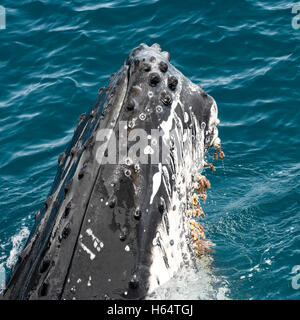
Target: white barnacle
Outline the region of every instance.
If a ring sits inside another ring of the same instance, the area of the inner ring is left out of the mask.
[[[151,141],[151,145],[155,146],[156,144],[157,146],[157,140],[153,138]]]
[[[133,120],[128,121],[128,128],[132,129],[135,125],[135,119],[131,119]]]
[[[156,112],[158,113],[162,113],[163,111],[163,110],[162,106],[158,105],[156,107]]]
[[[127,169],[127,170],[124,171],[124,173],[126,177],[130,177],[131,175],[131,171]]]
[[[186,124],[189,120],[189,116],[187,112],[184,112],[184,121]]]
[[[132,159],[128,157],[125,159],[125,164],[129,166],[132,165]]]
[[[146,117],[145,113],[141,113],[139,116],[139,119],[143,121],[147,118]]]
[[[88,281],[87,286],[91,286],[91,281],[92,279],[90,275]]]

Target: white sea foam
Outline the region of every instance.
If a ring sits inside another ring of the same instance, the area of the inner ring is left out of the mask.
[[[17,261],[18,256],[20,252],[21,252],[30,233],[29,229],[27,227],[23,227],[20,231],[11,238],[12,248],[10,252],[10,254],[6,262],[6,267],[9,269],[13,268],[13,267]]]
[[[13,236],[11,237],[10,241],[5,244],[1,246],[3,248],[7,246],[12,246],[11,250],[10,251],[9,256],[6,261],[0,264],[0,293],[5,289],[6,285],[6,270],[10,270],[13,268],[17,261],[18,256],[22,250],[30,233],[29,229],[26,227],[22,227],[22,229],[17,233]]]
[[[4,265],[4,263],[1,263],[0,266],[0,293],[5,289],[6,281],[6,275]]]
[[[170,280],[158,288],[147,297],[147,299],[164,300],[225,300],[230,299],[229,295],[230,295],[226,280],[216,277],[208,267],[202,266],[197,270],[190,268],[184,267]]]

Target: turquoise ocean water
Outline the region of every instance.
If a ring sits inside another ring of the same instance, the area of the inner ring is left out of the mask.
[[[176,1],[159,0],[71,1],[23,0],[17,1],[0,1],[6,10],[6,28],[0,31],[0,285],[9,274],[34,224],[34,212],[41,207],[49,191],[56,172],[57,158],[71,139],[78,116],[90,108],[96,98],[98,89],[108,83],[109,75],[117,71],[132,48],[143,42],[150,45],[156,42],[171,54],[171,62],[187,76],[200,85],[217,101],[221,123],[219,130],[226,158],[215,163],[217,172],[206,174],[212,184],[205,207],[206,217],[203,223],[207,237],[216,244],[213,254],[212,272],[226,287],[226,296],[231,299],[300,299],[300,290],[292,287],[293,267],[300,264],[300,199],[299,195],[300,119],[300,29],[296,30],[292,28],[292,8],[297,2],[283,0],[261,1],[252,0]],[[213,160],[212,151],[208,159]]]

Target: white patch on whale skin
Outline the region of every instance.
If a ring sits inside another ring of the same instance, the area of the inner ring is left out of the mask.
[[[87,286],[91,286],[92,277],[90,276],[89,276],[87,284]]]
[[[184,112],[184,122],[187,123],[188,123],[189,119],[189,116],[187,112]]]
[[[11,238],[12,246],[12,250],[11,248],[10,254],[6,262],[6,264],[7,268],[11,269],[15,264],[17,261],[18,256],[22,250],[23,246],[24,246],[24,242],[28,237],[30,233],[29,229],[26,227],[24,227],[16,234]]]
[[[213,145],[214,140],[218,138],[218,129],[215,127],[220,124],[220,120],[218,118],[218,110],[216,102],[211,96],[209,96],[213,101],[212,108],[211,106],[210,118],[208,126],[208,130],[211,135],[211,133],[215,134],[213,136],[211,145]]]
[[[166,166],[162,166],[163,176],[163,181],[166,189],[168,193],[169,198],[171,194],[171,190],[170,179],[168,170]]]
[[[167,120],[162,122],[159,127],[163,130],[164,134],[164,138],[167,142],[170,138],[169,134],[172,129],[174,118],[175,110],[178,104],[180,104],[182,107],[182,104],[180,100],[180,96],[182,88],[182,75],[180,74],[178,78],[178,81],[177,90],[171,106],[170,114]]]
[[[160,162],[158,166],[159,171],[153,175],[153,189],[152,194],[150,200],[150,206],[153,202],[153,200],[158,191],[161,184],[162,168],[162,166]]]
[[[89,255],[90,259],[90,260],[94,260],[96,256],[91,250],[80,241],[79,243],[82,249]]]
[[[142,90],[142,88],[140,86],[136,85],[132,87],[132,88],[137,90],[141,92]]]
[[[95,249],[99,252],[101,251],[101,250],[104,246],[103,242],[93,234],[93,232],[90,228],[86,230],[86,233],[91,237],[93,241],[93,245]]]

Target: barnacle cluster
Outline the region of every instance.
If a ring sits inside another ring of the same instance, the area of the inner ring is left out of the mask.
[[[218,138],[216,138],[213,145],[214,145],[216,149],[214,153],[214,159],[218,160],[218,158],[223,159],[224,159],[225,155],[223,151],[221,149],[221,140]]]
[[[209,180],[205,176],[198,173],[194,179],[194,192],[192,196],[192,209],[187,211],[187,216],[191,217],[190,222],[190,229],[193,241],[193,245],[195,252],[198,257],[202,256],[209,248],[215,244],[207,240],[205,236],[204,229],[202,226],[195,218],[199,219],[201,217],[204,219],[205,215],[201,206],[201,198],[204,202],[207,197],[206,190],[211,187]]]
[[[204,229],[197,219],[206,217],[201,206],[201,199],[205,202],[207,198],[206,192],[211,186],[210,182],[203,174],[197,173],[194,178],[193,193],[191,201],[191,209],[187,210],[187,215],[190,219],[190,229],[192,237],[194,250],[195,250],[196,256],[200,258],[202,256],[214,246],[216,245],[210,241],[206,239]],[[221,144],[218,138],[214,145],[216,149],[214,156],[215,160],[219,158],[223,159],[225,156],[224,152],[221,149]],[[212,163],[208,163],[204,162],[203,166],[209,166],[212,172],[216,170]]]

